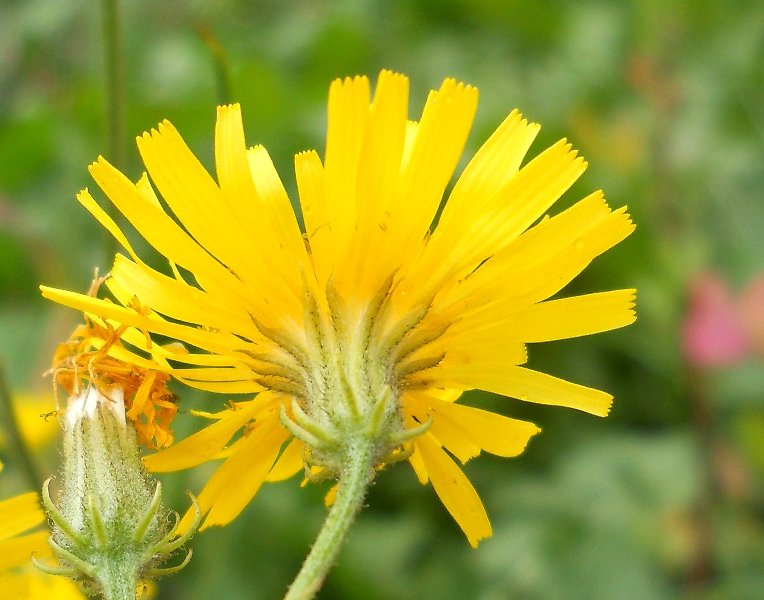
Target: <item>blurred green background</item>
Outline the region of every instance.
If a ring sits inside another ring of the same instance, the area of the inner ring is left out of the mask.
[[[130,1],[122,6],[127,140],[168,117],[202,159],[211,163],[215,107],[219,99],[213,48],[223,49],[233,99],[242,103],[248,140],[268,147],[289,189],[293,192],[292,155],[313,146],[322,152],[327,84],[337,76],[394,69],[411,76],[413,116],[430,90],[448,75],[480,87],[481,105],[465,156],[469,156],[514,106],[544,126],[534,151],[567,136],[589,161],[589,170],[554,211],[601,187],[613,206],[628,204],[639,229],[588,269],[569,289],[575,293],[637,286],[639,321],[626,330],[530,348],[530,366],[614,393],[615,407],[607,419],[485,395],[472,395],[470,402],[538,423],[545,430],[518,460],[479,457],[465,468],[488,508],[495,535],[472,551],[430,488],[420,487],[410,469],[400,466],[381,474],[320,599],[567,599],[760,598],[764,596],[764,378],[760,353],[750,352],[722,367],[693,364],[682,352],[680,333],[688,308],[688,288],[698,274],[712,270],[738,290],[764,271],[764,4],[752,1],[545,2],[476,0],[300,1]],[[0,356],[14,392],[52,394],[44,373],[55,345],[67,337],[80,315],[40,300],[38,283],[85,291],[95,266],[108,271],[107,237],[73,198],[90,181],[85,166],[99,154],[109,153],[100,6],[91,0],[4,0],[0,5]],[[160,583],[158,599],[279,598],[294,574],[323,520],[322,486],[299,487],[297,479],[263,488],[241,517],[227,528],[210,530],[194,539],[194,559],[185,571]],[[203,468],[165,478],[171,505],[185,510],[184,489],[199,490],[210,470]],[[12,454],[4,447],[0,499],[28,487]],[[215,407],[221,400],[181,390],[182,409]],[[57,452],[52,444],[35,453],[42,473],[55,472]],[[141,172],[136,150],[129,141],[125,170],[133,179]],[[189,432],[197,423],[185,413],[176,420],[178,432]]]

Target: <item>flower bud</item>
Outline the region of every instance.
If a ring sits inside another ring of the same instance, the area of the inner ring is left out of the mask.
[[[178,531],[179,516],[173,512],[175,523],[171,524],[167,510],[162,505],[161,486],[142,466],[139,443],[159,447],[173,443],[169,425],[177,410],[177,399],[165,386],[168,377],[154,360],[138,356],[122,344],[121,338],[129,328],[87,318],[84,324],[79,326],[68,341],[60,344],[54,355],[52,372],[55,385],[67,392],[67,408],[59,415],[63,430],[62,463],[57,504],[52,501],[48,488],[50,479],[43,485],[42,500],[54,527],[49,543],[61,565],[55,566],[36,563],[40,570],[76,579],[86,592],[98,593],[108,600],[135,599],[139,583],[183,568],[191,558],[190,549],[178,566],[163,568],[157,566],[188,541],[198,526],[200,514],[195,498],[196,519],[181,535]]]
[[[106,394],[96,386],[87,386],[72,398],[63,416],[63,462],[58,503],[53,504],[48,489],[49,479],[43,487],[43,503],[53,523],[53,532],[49,543],[62,564],[56,568],[38,564],[45,571],[69,576],[80,581],[86,590],[101,593],[107,598],[133,598],[140,581],[179,570],[190,560],[191,550],[177,567],[162,569],[156,566],[189,539],[195,528],[191,528],[184,536],[176,537],[176,528],[170,526],[161,498],[161,484],[152,479],[142,467],[136,430],[125,415],[124,392],[117,386]]]

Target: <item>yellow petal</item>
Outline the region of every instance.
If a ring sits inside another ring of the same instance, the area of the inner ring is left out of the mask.
[[[230,105],[218,106],[215,133],[215,164],[219,185],[232,209],[238,218],[242,219],[246,229],[257,226],[252,204],[256,201],[256,194],[252,180],[247,157],[246,144],[240,105],[236,103]]]
[[[135,185],[137,190],[155,207],[162,208],[161,203],[149,179],[148,173],[144,171],[138,180]]]
[[[257,260],[266,268],[257,270],[257,277],[269,276],[280,281],[279,285],[295,289],[299,282],[297,265],[304,261],[304,250],[301,237],[290,202],[267,153],[261,146],[247,150],[240,105],[219,106],[215,130],[215,162],[222,196],[242,229],[253,240],[257,240],[256,248]],[[281,251],[272,251],[277,248]]]
[[[452,241],[459,249],[454,251],[454,263],[466,266],[480,261],[500,251],[525,230],[565,192],[580,176],[587,166],[565,140],[561,140],[535,158],[522,169],[486,203],[479,218],[470,219]],[[490,228],[485,225],[491,223]]]
[[[231,357],[214,354],[202,354],[189,352],[183,348],[178,348],[178,343],[165,345],[154,344],[152,348],[156,356],[164,359],[168,359],[180,363],[201,366],[218,367],[226,367],[231,365]],[[244,362],[245,356],[236,356]]]
[[[331,272],[333,255],[331,231],[332,227],[324,193],[325,189],[324,170],[319,157],[315,151],[297,153],[295,157],[295,170],[300,202],[307,238],[310,248],[317,279],[322,287],[325,286]]]
[[[414,472],[420,484],[424,485],[428,483],[429,477],[416,443],[412,443],[413,450],[408,458],[408,461]],[[419,424],[409,417],[408,420],[407,428],[417,427]]]
[[[240,259],[252,245],[240,228],[240,223],[230,209],[224,202],[219,187],[191,151],[171,123],[164,121],[156,129],[137,138],[137,144],[144,163],[153,181],[170,208],[190,234],[215,257],[234,271],[250,273],[250,266]]]
[[[490,321],[481,321],[475,316],[455,323],[446,331],[442,338],[433,343],[430,348],[424,348],[416,354],[412,355],[412,360],[425,355],[437,355],[441,353],[446,353],[442,365],[454,364],[475,363],[495,360],[496,356],[501,356],[502,364],[524,364],[527,359],[527,352],[523,343],[514,336],[502,335],[497,335],[494,322]]]
[[[187,379],[211,382],[232,382],[250,380],[255,376],[251,370],[247,368],[238,366],[228,367],[217,367],[205,368],[207,367],[177,369],[173,371],[173,374],[177,374]]]
[[[41,531],[35,533],[0,541],[0,572],[15,567],[25,565],[31,566],[31,557],[32,553],[49,554],[47,541],[50,535],[49,531]]]
[[[245,310],[229,299],[224,300],[219,296],[206,293],[199,289],[162,274],[147,266],[132,261],[118,253],[115,258],[110,285],[117,283],[122,287],[129,290],[143,303],[160,313],[170,316],[174,319],[238,333],[255,339],[262,338]]]
[[[577,337],[606,331],[629,325],[635,321],[634,302],[635,290],[619,290],[554,300],[524,307],[528,302],[512,301],[501,302],[495,301],[488,306],[465,312],[463,318],[453,325],[433,347],[440,349],[447,354],[443,364],[487,361],[492,363],[497,355],[501,355],[503,364],[523,364],[525,360],[525,344]]]
[[[209,512],[201,529],[216,525],[225,525],[239,514],[256,493],[273,465],[283,443],[291,435],[279,424],[278,415],[262,422],[243,439],[237,451],[224,462],[208,481],[198,498],[202,512]],[[185,527],[181,522],[181,530]]]
[[[126,249],[132,258],[137,261],[140,260],[125,235],[116,223],[92,197],[87,189],[83,189],[77,196],[77,199],[96,219],[115,239],[122,247]]]
[[[480,211],[470,218],[443,229],[436,228],[421,260],[411,271],[409,286],[415,286],[414,282],[424,280],[428,282],[427,290],[436,289],[449,277],[463,277],[506,248],[564,193],[585,170],[586,164],[565,140],[561,140],[535,158],[512,177],[490,198],[482,203]]]
[[[40,286],[43,297],[78,310],[123,324],[131,325],[139,329],[146,330],[164,335],[215,352],[226,353],[232,344],[241,347],[242,343],[238,337],[217,332],[212,332],[173,323],[157,318],[145,316],[135,311],[105,300],[99,299],[83,294],[52,288],[45,286]]]
[[[433,486],[441,501],[463,531],[472,547],[477,547],[480,540],[488,537],[493,533],[484,507],[476,491],[464,473],[444,451],[432,439],[427,433],[416,439],[415,443]]]
[[[634,228],[628,219],[628,215],[623,215],[624,209],[613,212],[606,202],[602,190],[597,190],[562,212],[535,225],[507,247],[505,260],[507,268],[521,267],[527,269],[538,268],[559,252],[574,249],[585,241],[587,245],[598,247],[600,253],[616,242],[610,240],[613,230],[619,233],[618,242]],[[608,240],[609,244],[601,248],[603,240]]]
[[[327,507],[331,507],[335,502],[339,484],[337,483],[332,486],[326,494],[324,498],[324,505]]]
[[[273,244],[268,244],[263,240],[259,240],[259,245],[265,249],[266,258],[278,259],[274,266],[283,269],[282,275],[288,285],[294,286],[296,290],[301,291],[301,282],[299,273],[305,269],[307,257],[303,240],[291,202],[269,154],[264,147],[258,145],[248,150],[247,155],[251,176],[261,203],[263,214],[273,232],[274,240]],[[272,248],[278,248],[281,252],[274,252]]]
[[[37,494],[33,492],[29,492],[5,500],[0,502],[0,541],[23,532],[35,526],[44,521],[45,517],[40,507]]]
[[[243,381],[230,381],[218,382],[202,381],[183,377],[183,369],[172,371],[172,375],[180,382],[190,387],[204,391],[221,394],[252,394],[262,392],[264,388],[253,380]]]
[[[476,217],[483,208],[485,202],[500,190],[517,172],[523,158],[540,129],[538,124],[527,122],[516,109],[501,124],[481,147],[471,160],[459,178],[444,208],[443,213],[438,223],[439,238],[454,226],[462,230],[465,222]]]
[[[504,364],[498,359],[492,363],[487,361],[476,364],[447,365],[433,370],[438,372],[438,376],[448,381],[453,381],[470,389],[481,389],[503,395],[535,403],[573,408],[599,416],[607,416],[612,404],[612,396],[602,391],[576,384],[522,367]]]
[[[537,426],[529,422],[513,419],[488,411],[456,403],[444,402],[430,397],[428,401],[433,417],[433,423],[447,423],[449,427],[457,428],[473,443],[483,450],[492,454],[505,457],[513,457],[522,453],[531,437],[541,431]]]
[[[401,191],[391,211],[395,220],[394,225],[403,229],[401,236],[410,242],[419,242],[428,231],[442,198],[445,189],[451,179],[464,147],[477,108],[478,92],[476,88],[459,83],[452,79],[446,79],[437,92],[432,92],[427,100],[403,177]],[[409,243],[397,248],[389,250],[404,255],[409,250]]]
[[[393,206],[400,193],[401,160],[407,124],[408,98],[408,79],[404,76],[388,71],[382,71],[377,82],[374,99],[371,104],[358,165],[356,193],[356,222],[347,252],[337,260],[342,261],[342,268],[334,274],[333,282],[347,297],[374,294],[389,276],[394,266],[390,265],[392,253],[387,250],[398,245],[397,228],[400,221],[393,214]]]
[[[291,477],[304,468],[304,457],[305,447],[304,443],[294,438],[287,446],[269,472],[266,481],[271,482],[280,481]]]
[[[456,328],[469,329],[480,323],[489,323],[503,318],[510,312],[514,312],[557,293],[577,275],[597,256],[628,236],[635,229],[624,209],[612,212],[605,203],[601,192],[595,192],[569,209],[550,219],[546,219],[522,235],[499,254],[493,256],[467,277],[457,280],[439,295],[436,306],[442,318],[460,318]]]
[[[512,315],[505,324],[496,324],[498,336],[505,332],[527,342],[540,342],[570,338],[602,332],[629,325],[635,321],[634,305],[636,289],[605,292],[572,297],[540,303]]]
[[[236,297],[241,295],[241,283],[222,265],[194,240],[157,205],[120,172],[101,157],[96,162],[90,165],[89,170],[93,178],[109,199],[145,239],[161,254],[194,273],[196,278],[205,289],[215,287],[226,291]]]
[[[24,576],[28,581],[29,591],[30,595],[27,600],[45,600],[49,599],[62,600],[84,600],[83,594],[73,580],[65,577],[47,575],[39,571],[35,573]],[[144,594],[148,598],[153,598],[154,596],[150,591]],[[17,596],[9,594],[8,598],[25,598],[22,596]]]
[[[371,108],[359,163],[357,207],[357,230],[361,238],[379,229],[379,224],[390,219],[384,213],[389,210],[397,186],[407,121],[408,105],[408,78],[402,75],[383,70],[379,75]]]
[[[355,223],[356,191],[358,164],[368,117],[370,96],[369,81],[365,76],[332,81],[329,92],[327,134],[324,168],[326,190],[325,195],[327,212],[331,225],[331,234],[335,252],[343,252],[347,246]]]
[[[145,165],[166,202],[178,219],[194,238],[243,282],[248,289],[247,300],[260,315],[261,320],[279,323],[285,309],[290,315],[301,309],[298,297],[299,278],[292,276],[293,271],[283,266],[293,264],[290,256],[284,254],[285,246],[281,243],[281,252],[274,252],[267,238],[258,240],[270,232],[267,226],[253,232],[246,231],[221,190],[187,146],[177,131],[169,122],[164,121],[157,129],[138,138],[137,143]],[[246,195],[254,186],[235,191],[253,202],[253,209],[257,209],[256,197]],[[270,301],[278,299],[279,310],[274,310]],[[269,299],[262,298],[263,289],[268,289]],[[203,279],[199,283],[205,287]]]
[[[235,410],[227,410],[225,416],[218,421],[189,436],[160,452],[143,457],[144,466],[151,472],[167,472],[180,470],[192,467],[215,458],[236,432],[252,419],[260,412],[268,408],[266,394],[262,394],[264,400],[237,404]]]
[[[459,425],[448,419],[439,417],[439,415],[432,414],[433,420],[428,432],[433,437],[452,454],[464,464],[472,458],[479,455],[481,449],[479,444],[470,439]],[[415,417],[419,423],[425,423],[431,415],[431,401],[423,394],[410,393],[405,395],[402,401],[405,412]],[[433,403],[437,401],[433,398]]]
[[[34,600],[38,597],[32,595],[31,588],[32,579],[38,575],[27,572],[25,573],[17,573],[0,575],[0,587],[7,598],[30,600]],[[39,596],[39,598],[57,598],[57,596],[47,595],[45,596]],[[51,579],[60,579],[60,578],[52,576],[45,576]]]
[[[410,161],[415,142],[419,129],[419,121],[407,120],[406,127],[404,145],[401,163],[401,172],[406,172]]]

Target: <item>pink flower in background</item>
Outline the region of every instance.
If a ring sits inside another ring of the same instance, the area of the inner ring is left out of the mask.
[[[764,356],[764,274],[760,274],[749,283],[742,293],[739,302],[739,309],[749,343],[752,347],[760,356]]]
[[[727,282],[721,275],[714,273],[706,273],[698,277],[690,284],[688,306],[682,329],[682,343],[684,355],[689,364],[703,368],[726,366],[732,365],[747,357],[752,347],[747,330],[746,319],[739,300],[735,298]],[[759,285],[758,299],[764,299],[764,285]],[[758,312],[761,326],[764,327],[764,315],[760,306]],[[754,303],[755,298],[745,304]]]

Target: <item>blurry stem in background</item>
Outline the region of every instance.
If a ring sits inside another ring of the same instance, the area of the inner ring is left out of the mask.
[[[653,220],[647,227],[662,233],[658,238],[669,241],[670,255],[682,254],[687,217],[682,211],[683,205],[674,201],[680,196],[672,150],[678,113],[683,110],[683,101],[687,92],[679,86],[676,67],[686,28],[680,15],[663,23],[657,47],[649,55],[640,78],[636,77],[633,83],[646,99],[653,113],[653,118],[650,151],[652,190],[646,197],[651,203],[643,217]],[[708,400],[704,372],[690,366],[686,373],[685,392],[688,398],[692,431],[701,461],[701,486],[692,517],[695,536],[693,551],[685,578],[686,585],[695,593],[707,588],[717,570],[714,542],[714,525],[719,499],[719,480],[715,465],[715,455],[720,436],[713,412]]]
[[[720,489],[716,465],[715,456],[718,446],[718,441],[712,408],[707,397],[707,379],[701,370],[690,367],[687,373],[687,393],[689,398],[691,423],[700,458],[701,456],[700,490],[694,514],[694,550],[686,577],[687,584],[691,591],[699,592],[705,589],[716,575],[716,559],[714,547],[714,523],[717,516],[716,508],[720,494]]]
[[[119,0],[101,0],[103,48],[105,85],[105,100],[107,117],[109,160],[118,169],[125,171],[124,99],[124,75],[122,49],[122,35],[119,11]],[[106,233],[105,243],[106,255],[109,260],[115,253],[117,249],[117,243],[112,236]],[[113,205],[109,203],[106,209],[111,217],[119,223],[121,218]]]
[[[8,445],[12,453],[15,457],[26,478],[28,483],[32,489],[39,489],[42,481],[21,434],[13,406],[10,389],[2,363],[0,363],[0,417],[5,427]]]
[[[223,47],[218,40],[210,30],[202,26],[198,30],[198,34],[208,49],[212,58],[214,71],[218,104],[222,105],[229,104],[233,101],[229,62],[227,56]]]

